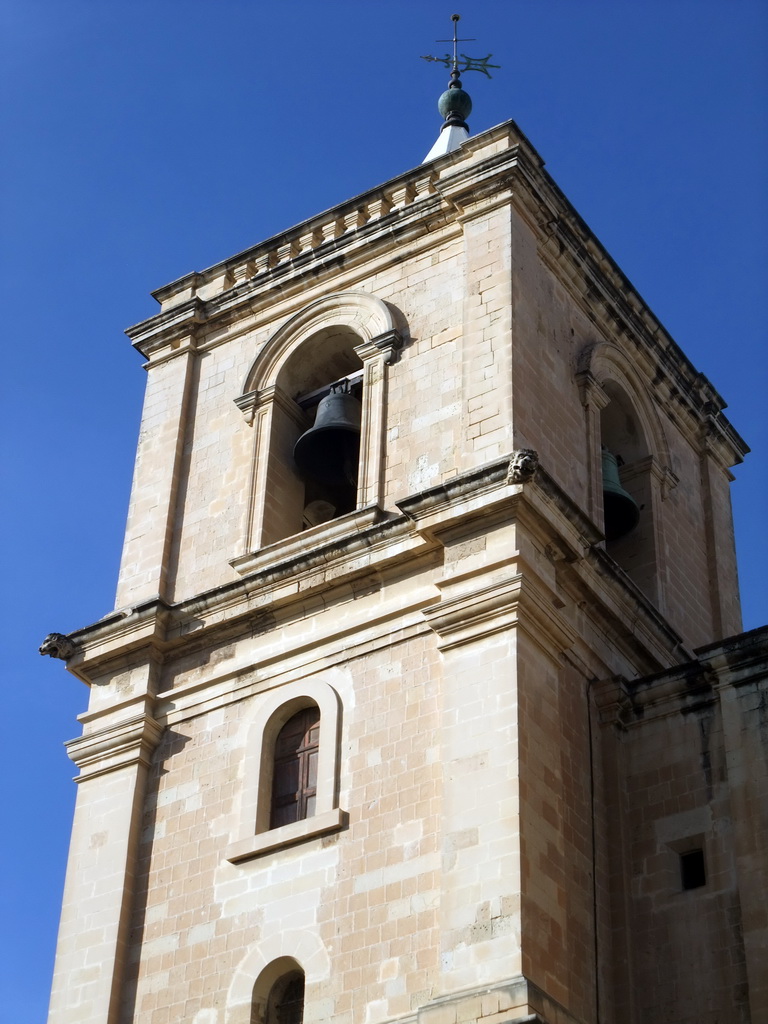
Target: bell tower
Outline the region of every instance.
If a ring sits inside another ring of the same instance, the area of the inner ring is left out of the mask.
[[[246,251],[156,290],[160,311],[127,333],[148,366],[147,389],[115,612],[45,647],[90,688],[90,704],[68,752],[79,769],[78,790],[49,1024],[523,1024],[758,1021],[768,1010],[765,974],[768,796],[760,709],[766,683],[767,632],[741,634],[728,473],[748,449],[724,415],[724,400],[681,352],[548,175],[537,151],[511,120],[471,138],[455,53],[443,131],[425,163]]]

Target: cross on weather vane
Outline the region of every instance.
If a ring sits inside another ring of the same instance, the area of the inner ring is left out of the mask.
[[[440,63],[454,72],[478,71],[491,78],[488,68],[500,69],[500,65],[489,64],[492,53],[482,58],[476,58],[470,57],[463,53],[458,54],[457,45],[459,41],[477,41],[473,38],[459,39],[457,35],[457,25],[461,15],[456,14],[452,16],[453,26],[453,40],[441,39],[437,42],[453,42],[453,57],[449,54],[439,57],[428,55],[421,58],[427,61]]]

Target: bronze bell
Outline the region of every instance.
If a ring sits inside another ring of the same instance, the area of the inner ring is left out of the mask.
[[[612,541],[618,539],[636,527],[639,521],[640,511],[636,501],[621,485],[619,477],[617,456],[603,447],[602,454],[603,498],[606,541]]]
[[[361,403],[349,392],[349,381],[343,380],[331,386],[330,393],[319,402],[313,426],[300,436],[294,447],[293,456],[303,478],[331,485],[346,484],[356,486],[360,443]]]

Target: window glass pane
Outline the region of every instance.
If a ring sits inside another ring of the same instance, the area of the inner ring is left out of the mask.
[[[306,787],[310,789],[316,789],[317,781],[318,750],[314,750],[307,753],[307,764]]]

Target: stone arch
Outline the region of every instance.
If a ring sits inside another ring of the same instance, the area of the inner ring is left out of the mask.
[[[308,986],[326,981],[330,976],[330,960],[324,944],[314,932],[304,929],[276,932],[264,937],[249,948],[235,970],[227,995],[224,1024],[251,1024],[251,1011],[254,999],[265,988],[267,992],[278,976],[291,970],[302,970]]]
[[[647,395],[647,382],[643,381],[631,362],[616,345],[602,342],[586,346],[579,356],[578,373],[590,375],[604,391],[608,388],[609,399],[611,386],[618,387],[632,407],[648,447],[648,454],[653,455],[665,470],[669,468],[670,454],[666,436],[657,411]]]
[[[334,328],[345,328],[359,337],[359,343],[366,343],[396,330],[395,320],[392,312],[385,302],[375,296],[360,291],[347,291],[327,295],[310,303],[292,317],[271,336],[252,365],[246,377],[243,395],[276,385],[281,368],[287,359],[307,341],[317,334],[327,335]]]

